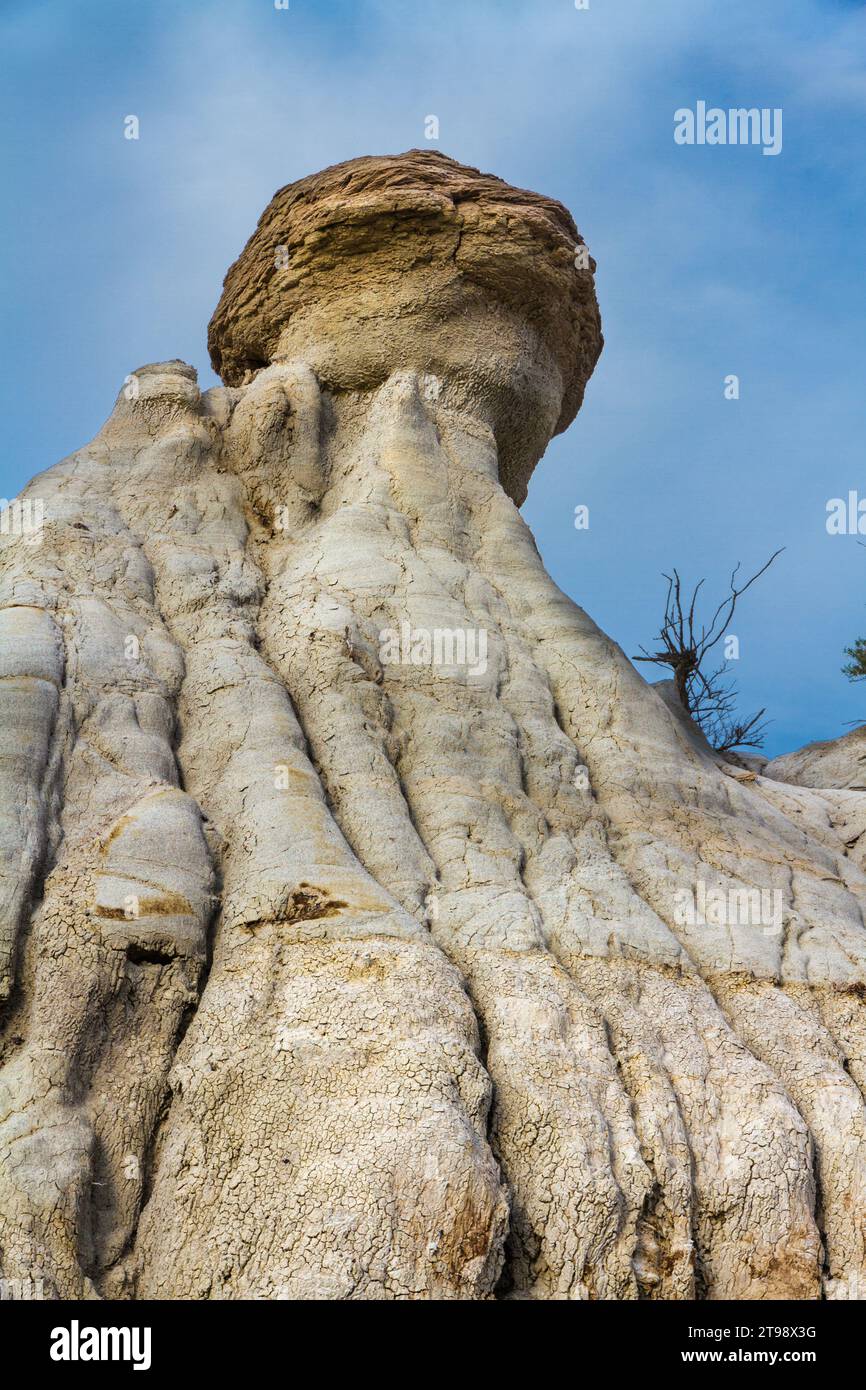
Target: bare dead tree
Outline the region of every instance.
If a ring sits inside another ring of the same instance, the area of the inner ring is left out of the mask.
[[[857,637],[852,645],[845,648],[844,653],[849,657],[849,661],[842,668],[843,673],[853,682],[866,678],[866,637]],[[864,721],[849,721],[853,723],[861,723]],[[858,543],[863,545],[863,541]]]
[[[723,637],[736,609],[738,600],[757,579],[763,575],[785,547],[772,554],[768,561],[743,584],[737,584],[739,562],[730,575],[729,593],[717,607],[708,625],[698,622],[696,610],[703,579],[698,582],[689,599],[684,599],[681,580],[677,570],[663,576],[668,582],[664,619],[658,637],[662,649],[651,652],[642,646],[634,660],[670,667],[676,690],[684,709],[702,729],[711,745],[721,753],[740,747],[762,747],[765,735],[764,707],[747,719],[737,719],[735,713],[737,698],[736,686],[727,679],[725,663],[707,674],[704,668],[707,656]]]

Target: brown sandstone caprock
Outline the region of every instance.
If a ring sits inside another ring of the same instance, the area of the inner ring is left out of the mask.
[[[361,158],[329,169],[281,189],[268,205],[242,254],[229,271],[207,335],[213,366],[227,384],[240,387],[271,362],[299,360],[311,367],[322,387],[333,393],[370,392],[385,384],[396,368],[437,376],[444,406],[466,411],[495,430],[502,486],[519,506],[525,498],[529,476],[552,435],[565,429],[575,417],[603,344],[593,281],[594,265],[568,211],[559,203],[513,186],[433,152],[416,150],[397,157]]]
[[[199,393],[193,369],[177,361],[139,369],[98,439],[30,485],[46,505],[43,535],[0,540],[0,971],[5,999],[0,1077],[0,1278],[39,1278],[61,1297],[262,1298],[693,1298],[862,1297],[866,1272],[866,929],[866,884],[851,832],[866,794],[820,792],[734,772],[696,741],[608,638],[551,582],[515,506],[551,433],[572,419],[602,344],[591,268],[565,209],[432,153],[340,165],[279,192],[227,280],[209,340],[228,386]]]

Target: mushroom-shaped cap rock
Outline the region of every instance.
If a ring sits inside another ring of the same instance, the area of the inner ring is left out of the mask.
[[[591,261],[568,210],[557,201],[515,187],[433,151],[414,150],[398,156],[360,158],[337,165],[279,189],[261,216],[256,230],[229,271],[208,331],[212,365],[228,385],[242,385],[270,362],[304,358],[331,390],[374,389],[396,369],[411,367],[439,377],[447,403],[485,416],[497,437],[502,482],[518,505],[525,496],[528,479],[551,435],[565,429],[575,416],[603,343]]]

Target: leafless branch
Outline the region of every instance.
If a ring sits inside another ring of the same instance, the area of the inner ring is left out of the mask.
[[[706,675],[703,666],[707,655],[723,637],[735,613],[738,600],[769,568],[784,548],[773,553],[764,565],[743,584],[736,583],[740,564],[735,565],[729,580],[729,593],[717,606],[708,625],[697,623],[696,611],[703,578],[697,583],[684,611],[681,579],[677,569],[664,576],[668,584],[663,622],[657,638],[660,648],[652,652],[643,647],[633,660],[669,667],[682,706],[702,728],[712,745],[722,752],[738,747],[761,747],[765,734],[764,708],[746,720],[735,719],[736,687],[725,682],[725,665]]]

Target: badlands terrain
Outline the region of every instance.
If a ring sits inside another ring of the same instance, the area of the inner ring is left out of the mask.
[[[278,191],[227,278],[208,336],[221,386],[201,392],[193,368],[175,359],[129,371],[110,419],[92,442],[39,476],[23,494],[45,507],[39,533],[0,536],[0,1279],[41,1281],[45,1297],[129,1299],[854,1299],[866,1292],[866,800],[861,736],[754,766],[718,756],[547,574],[518,508],[549,438],[573,421],[603,345],[591,259],[566,208],[432,152],[341,164]]]

